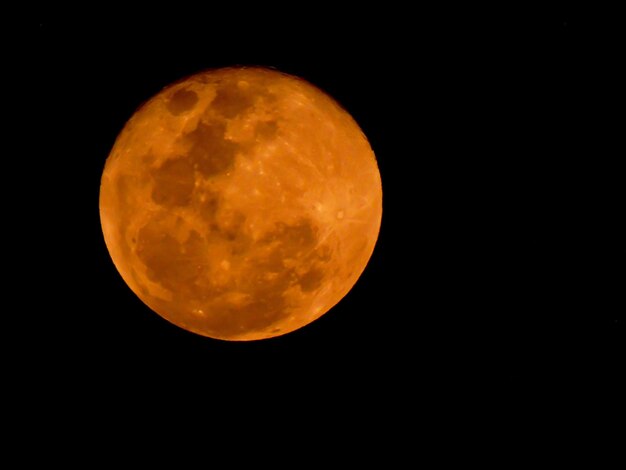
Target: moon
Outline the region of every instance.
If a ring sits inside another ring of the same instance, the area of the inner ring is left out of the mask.
[[[104,240],[114,264],[126,284],[152,310],[170,322],[193,333],[222,340],[245,341],[275,337],[297,330],[324,315],[350,291],[365,269],[377,242],[382,216],[382,185],[376,159],[368,140],[348,112],[324,92],[301,78],[263,67],[234,67],[203,71],[164,88],[136,111],[119,134],[105,163],[101,179],[99,205]]]

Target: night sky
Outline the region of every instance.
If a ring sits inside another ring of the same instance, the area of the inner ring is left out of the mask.
[[[215,414],[235,409],[270,417],[279,410],[312,420],[319,410],[340,409],[345,416],[416,420],[501,403],[503,413],[518,413],[531,402],[544,403],[590,387],[610,394],[624,370],[617,353],[623,348],[626,275],[623,218],[624,185],[617,161],[624,156],[609,147],[608,138],[616,129],[600,108],[611,98],[612,63],[581,12],[550,12],[531,21],[513,16],[487,17],[477,12],[407,14],[397,11],[368,11],[352,16],[315,9],[294,14],[294,21],[260,21],[256,14],[204,28],[197,23],[141,21],[102,25],[44,17],[38,26],[42,114],[48,147],[59,149],[54,197],[56,212],[44,214],[51,233],[53,302],[52,342],[42,354],[43,374],[70,395],[91,396],[101,416],[127,406],[174,414]],[[197,336],[168,323],[143,304],[123,282],[107,253],[100,227],[98,197],[102,168],[118,133],[137,107],[171,82],[206,68],[241,64],[270,66],[306,79],[337,99],[361,126],[376,153],[383,184],[383,221],[376,250],[356,287],[333,309],[311,325],[283,337],[257,342],[226,342]]]

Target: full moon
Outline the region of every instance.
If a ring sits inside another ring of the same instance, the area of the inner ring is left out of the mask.
[[[258,66],[207,70],[172,84],[143,104],[126,123],[108,156],[101,178],[99,205],[102,229],[108,251],[123,280],[148,307],[170,322],[189,331],[212,338],[238,341],[257,340],[286,334],[307,325],[329,311],[351,290],[365,269],[377,242],[382,216],[382,186],[375,155],[359,126],[337,102],[306,80]]]

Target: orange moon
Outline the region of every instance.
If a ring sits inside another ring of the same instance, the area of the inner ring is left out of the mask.
[[[378,237],[382,213],[381,179],[375,156],[363,132],[349,114],[324,92],[302,79],[273,70],[256,67],[236,67],[201,72],[168,86],[140,107],[122,129],[105,164],[101,180],[99,204],[101,223],[108,251],[123,280],[146,305],[171,323],[202,336],[226,340],[256,340],[287,334],[312,322],[334,307],[354,286],[370,259]]]

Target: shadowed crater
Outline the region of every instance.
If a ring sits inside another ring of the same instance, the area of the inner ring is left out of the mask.
[[[279,221],[276,225],[275,230],[267,234],[262,240],[265,242],[277,242],[279,251],[285,256],[293,256],[302,251],[313,247],[317,240],[316,229],[309,220],[304,219],[289,225]]]
[[[247,218],[243,213],[236,211],[224,211],[220,213],[219,218],[212,223],[211,228],[216,234],[225,239],[232,242],[242,235],[244,226]]]
[[[199,196],[195,203],[196,210],[202,215],[203,219],[207,221],[209,224],[213,223],[220,205],[220,198],[218,193],[209,191],[205,191],[204,193]]]
[[[152,198],[155,203],[166,206],[183,206],[188,205],[191,201],[192,195],[194,188],[194,170],[191,162],[186,157],[167,160],[157,169],[152,171],[152,176],[154,183],[152,194]]]
[[[194,91],[186,90],[177,90],[171,97],[167,103],[167,108],[170,113],[176,116],[180,115],[190,110],[195,106],[198,101],[198,95]]]
[[[257,124],[255,130],[255,136],[261,139],[268,140],[273,138],[277,135],[278,129],[278,124],[274,121],[262,121]]]
[[[200,123],[195,130],[187,134],[186,138],[191,144],[188,156],[191,163],[201,173],[206,177],[210,177],[223,173],[232,168],[234,163],[237,150],[239,146],[234,143],[224,139],[225,127],[224,123],[213,122],[209,124]]]
[[[227,118],[233,118],[253,105],[255,97],[253,90],[239,88],[241,87],[234,83],[228,83],[221,86],[217,91],[216,96],[210,106]]]
[[[298,278],[298,282],[303,292],[311,292],[315,290],[320,287],[324,278],[324,272],[321,268],[317,267],[313,267]]]
[[[204,254],[206,250],[205,242],[197,231],[192,231],[187,241],[181,243],[165,232],[159,221],[153,220],[140,229],[137,236],[136,254],[147,268],[147,275],[149,279],[161,285],[172,292],[175,297],[197,297],[195,280],[205,271],[205,263]]]

